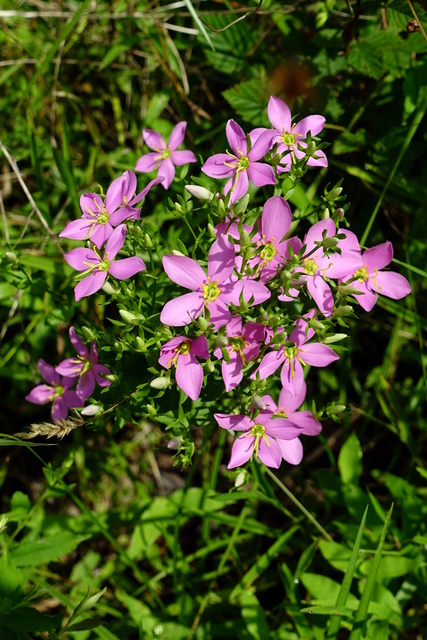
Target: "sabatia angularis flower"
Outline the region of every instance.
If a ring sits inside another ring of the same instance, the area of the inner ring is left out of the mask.
[[[152,151],[140,157],[135,166],[135,171],[146,173],[154,170],[158,170],[158,177],[165,178],[161,185],[167,190],[175,177],[175,166],[179,166],[198,161],[193,152],[188,150],[176,150],[183,142],[187,123],[184,120],[175,126],[171,133],[168,144],[159,133],[150,129],[143,129],[143,135],[144,141]]]
[[[102,387],[110,386],[111,382],[103,378],[100,374],[107,375],[111,373],[107,367],[98,363],[98,356],[97,347],[95,342],[91,343],[90,353],[83,341],[77,334],[74,327],[70,327],[69,334],[70,340],[77,352],[78,356],[62,361],[56,368],[57,373],[70,377],[79,378],[76,390],[78,395],[84,400],[88,399],[92,394],[95,388],[95,383]]]
[[[304,384],[304,376],[303,367],[307,364],[317,367],[325,367],[340,357],[327,345],[317,342],[308,342],[315,334],[314,330],[307,325],[307,317],[313,317],[314,311],[304,317],[297,319],[295,329],[290,333],[286,344],[280,345],[278,349],[267,353],[261,361],[258,369],[251,376],[254,380],[258,377],[262,380],[267,378],[271,375],[281,366],[281,381],[283,386],[294,396],[298,394]]]
[[[277,143],[277,153],[283,153],[286,151],[292,151],[283,158],[281,163],[277,168],[279,173],[285,171],[289,171],[293,160],[293,154],[298,160],[306,156],[305,149],[307,145],[306,140],[309,130],[314,137],[322,131],[325,121],[325,117],[318,115],[313,115],[304,118],[297,123],[292,124],[292,119],[290,110],[286,103],[277,97],[271,96],[269,102],[267,111],[269,119],[276,133],[272,144]],[[315,154],[316,158],[310,157],[307,163],[310,166],[315,166],[324,167],[328,166],[327,158],[322,150],[316,150]],[[258,135],[266,129],[260,128],[256,130]],[[299,150],[298,145],[304,149],[305,150]]]
[[[57,372],[53,366],[47,363],[43,359],[39,359],[38,365],[41,375],[48,384],[37,385],[26,397],[26,400],[35,404],[43,404],[52,403],[51,413],[53,421],[60,421],[66,419],[70,408],[80,407],[85,403],[75,390],[69,389],[76,382],[76,376],[69,376],[63,377]]]
[[[248,416],[217,413],[213,415],[220,427],[233,431],[243,431],[242,435],[238,436],[233,443],[232,452],[228,465],[229,469],[244,465],[254,454],[267,466],[279,469],[282,459],[282,450],[277,441],[281,440],[292,441],[301,433],[301,429],[290,424],[288,420],[281,418],[272,418],[264,412],[253,418]]]
[[[153,186],[161,182],[162,178],[154,178],[136,197],[136,175],[131,171],[125,171],[121,177],[114,180],[108,188],[104,202],[100,195],[93,193],[83,194],[80,199],[80,205],[83,215],[80,219],[70,222],[58,236],[71,239],[90,240],[99,249],[111,235],[114,227],[130,219],[140,219],[140,211],[134,206],[144,198]]]
[[[86,276],[75,286],[75,298],[77,302],[83,297],[88,296],[98,291],[103,286],[108,274],[120,280],[128,278],[145,269],[145,265],[142,259],[136,256],[125,258],[114,262],[115,257],[124,244],[126,232],[126,227],[123,223],[113,231],[106,244],[103,257],[100,256],[98,252],[85,248],[77,248],[73,249],[64,256],[69,265],[73,268],[83,273]]]
[[[377,293],[396,300],[403,298],[411,292],[411,287],[407,279],[400,274],[392,271],[383,271],[382,269],[391,263],[393,256],[393,247],[391,242],[386,242],[366,250],[362,254],[355,234],[349,231],[344,231],[349,241],[353,244],[355,253],[358,248],[360,263],[356,269],[352,264],[352,268],[347,275],[342,278],[344,282],[354,278],[357,278],[349,284],[361,292],[361,295],[356,294],[352,294],[358,301],[361,307],[366,311],[371,311],[378,298]]]
[[[223,178],[230,177],[224,188],[225,196],[230,192],[230,203],[234,203],[248,191],[250,181],[258,187],[277,183],[273,168],[266,163],[259,162],[271,148],[271,142],[275,132],[266,129],[252,144],[252,148],[248,151],[248,144],[244,130],[233,120],[228,120],[226,127],[226,134],[228,142],[233,153],[228,151],[224,154],[215,154],[205,162],[201,169],[206,175],[215,178]]]
[[[177,384],[193,401],[199,397],[203,381],[203,368],[196,358],[209,359],[209,344],[205,334],[200,336],[192,340],[183,336],[174,337],[162,346],[160,353],[159,364],[168,370],[174,365],[176,369],[175,375]]]
[[[226,327],[226,335],[228,339],[228,343],[224,348],[228,351],[229,363],[223,358],[222,365],[222,375],[224,382],[226,391],[228,392],[235,388],[241,381],[243,377],[242,369],[249,362],[258,357],[260,346],[265,337],[265,326],[254,322],[248,322],[242,328],[242,322],[241,318],[236,316],[232,318]],[[220,360],[223,356],[221,348],[217,347],[213,353]]]
[[[304,401],[306,393],[306,384],[304,382],[299,392],[294,396],[283,387],[279,396],[278,406],[269,395],[262,396],[262,399],[267,406],[266,410],[260,412],[271,417],[275,416],[286,419],[289,424],[300,429],[300,434],[313,436],[318,435],[321,431],[322,427],[320,423],[309,410],[297,411]],[[301,462],[303,455],[303,447],[299,437],[289,440],[277,439],[282,454],[282,458],[290,464],[296,465]]]
[[[167,255],[162,258],[164,270],[172,281],[192,291],[166,303],[159,318],[163,324],[171,326],[183,326],[189,324],[203,313],[206,308],[209,312],[210,319],[216,330],[228,323],[232,317],[227,305],[231,303],[239,305],[240,294],[247,303],[252,299],[251,305],[260,304],[269,298],[272,293],[261,283],[247,279],[231,281],[235,260],[235,248],[224,235],[213,243],[209,252],[208,261],[208,276],[196,261],[186,256]]]

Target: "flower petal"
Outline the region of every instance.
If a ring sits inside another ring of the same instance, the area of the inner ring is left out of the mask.
[[[175,176],[175,166],[170,158],[165,160],[160,163],[158,171],[158,176],[165,179],[161,183],[164,189],[168,189],[173,180]]]
[[[122,224],[115,228],[108,240],[105,247],[104,259],[112,262],[122,247],[124,243],[126,234],[126,225]]]
[[[233,244],[228,240],[226,236],[220,236],[212,245],[209,252],[208,261],[208,275],[211,280],[217,280],[221,283],[231,276],[235,262],[235,249]]]
[[[52,385],[52,386],[60,384],[60,376],[56,371],[55,367],[46,362],[44,359],[40,358],[38,361],[38,367],[41,374],[45,381]]]
[[[255,441],[255,437],[246,437],[245,435],[241,435],[234,441],[231,455],[230,460],[227,466],[229,470],[230,469],[238,467],[244,464],[252,457]]]
[[[171,154],[171,160],[175,166],[180,166],[185,165],[191,163],[197,162],[197,158],[193,152],[188,150],[182,150],[178,151],[173,151]]]
[[[276,371],[284,361],[285,357],[283,349],[278,350],[270,352],[263,357],[257,370],[251,376],[252,379],[256,379],[258,375],[261,380],[266,379]]]
[[[55,394],[55,390],[52,386],[44,385],[39,385],[32,389],[29,394],[25,395],[25,399],[29,402],[40,405],[45,404],[53,400]]]
[[[181,121],[174,127],[171,133],[169,140],[168,148],[173,151],[179,147],[183,142],[184,140],[187,123],[186,121]]]
[[[259,458],[266,466],[274,468],[279,468],[282,461],[282,457],[281,450],[278,444],[274,438],[268,438],[268,445],[262,437],[259,442],[258,455]]]
[[[317,274],[312,277],[309,277],[307,281],[307,288],[315,302],[320,312],[326,317],[330,317],[333,312],[334,301],[332,292],[330,287],[324,279],[319,275]]]
[[[305,410],[301,411],[298,411],[288,414],[288,420],[295,425],[301,429],[301,433],[312,436],[317,435],[321,432],[322,428],[321,424],[314,416],[310,411]]]
[[[82,298],[90,295],[98,291],[103,285],[105,281],[107,276],[107,272],[103,272],[96,270],[92,272],[77,284],[74,290],[75,298],[77,302]]]
[[[268,105],[267,111],[269,120],[273,127],[281,134],[284,132],[290,133],[292,125],[290,109],[285,102],[275,96],[271,96]]]
[[[243,130],[238,123],[231,119],[226,123],[226,136],[229,144],[235,156],[240,157],[247,154],[247,143],[246,136]]]
[[[234,203],[242,197],[247,193],[249,187],[248,170],[243,170],[245,171],[241,171],[232,178],[230,187],[231,191],[230,199],[230,203]],[[227,187],[229,186],[229,182],[225,186],[224,193],[227,194],[228,192]]]
[[[296,465],[300,463],[302,459],[303,455],[303,447],[298,437],[294,439],[287,441],[281,440],[277,442],[280,448],[282,457],[285,461],[291,464]]]
[[[84,248],[76,248],[63,255],[68,264],[73,268],[79,271],[86,271],[90,265],[96,266],[100,263],[100,259],[94,251],[90,249]]]
[[[249,417],[241,414],[237,415],[233,414],[229,414],[215,413],[214,417],[219,425],[222,428],[234,431],[241,431],[246,432],[250,430],[252,426],[252,423]]]
[[[75,331],[74,327],[70,327],[69,332],[69,337],[72,344],[79,356],[85,358],[89,358],[89,352],[87,347],[80,336]]]
[[[145,173],[150,172],[157,169],[161,160],[161,155],[157,152],[151,152],[141,156],[138,160],[135,166],[135,171]]]
[[[234,162],[237,166],[237,159],[233,159],[230,155],[224,154],[216,154],[207,159],[201,169],[204,173],[210,177],[217,178],[223,178],[231,176],[234,172],[236,168],[228,166],[224,163],[230,163]]]
[[[153,130],[149,129],[143,129],[143,138],[148,147],[154,151],[161,151],[166,149],[167,147],[166,143],[163,137],[157,132]]]
[[[135,173],[129,170],[124,172],[122,176],[114,180],[109,187],[106,194],[105,203],[105,207],[110,214],[123,205],[126,205],[132,198],[135,193],[137,183]]]
[[[304,118],[297,123],[293,129],[292,133],[301,135],[305,139],[310,130],[312,136],[315,136],[322,131],[325,123],[325,118],[320,115],[313,115]]]
[[[225,359],[222,361],[221,370],[226,392],[230,391],[237,387],[240,383],[243,377],[242,369],[243,365],[242,359],[239,353],[235,352],[231,352],[229,355],[230,357],[230,361],[228,364]]]
[[[200,265],[194,260],[186,256],[165,255],[162,259],[163,268],[170,279],[177,284],[191,290],[197,290],[201,291],[202,284],[206,279],[206,274]]]
[[[411,291],[411,287],[408,281],[405,277],[398,273],[390,271],[380,271],[369,283],[372,289],[379,294],[395,299],[400,299],[408,295]]]
[[[178,356],[175,378],[178,385],[192,400],[196,400],[199,396],[203,382],[203,370],[201,365],[192,354],[182,355],[182,354]]]
[[[170,326],[184,326],[190,324],[192,320],[196,319],[202,312],[204,307],[204,301],[201,293],[188,293],[167,302],[163,308],[160,317],[160,321],[164,324]]]
[[[118,279],[121,280],[129,278],[133,276],[137,273],[147,269],[142,259],[136,256],[132,256],[121,260],[117,260],[111,264],[109,270],[108,269],[109,274]]]
[[[273,168],[269,165],[265,163],[257,162],[251,162],[247,170],[248,176],[251,181],[254,185],[259,187],[271,184],[271,185],[276,184],[276,179],[275,174]]]
[[[393,247],[391,242],[386,242],[366,250],[363,254],[362,258],[369,274],[374,274],[378,270],[380,270],[387,266],[393,260]]]
[[[205,335],[203,334],[191,341],[190,348],[190,353],[198,357],[198,358],[207,359],[209,358],[209,343]]]
[[[275,240],[275,244],[278,244],[288,232],[290,227],[292,216],[289,204],[281,196],[273,196],[265,202],[262,212],[260,233],[265,236],[265,241],[268,242],[273,239]]]
[[[324,367],[339,359],[339,356],[327,345],[315,342],[313,343],[306,343],[301,350],[298,350],[298,356],[306,363],[312,366],[320,367]]]

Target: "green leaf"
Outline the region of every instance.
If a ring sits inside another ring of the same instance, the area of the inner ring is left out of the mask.
[[[357,436],[353,433],[347,440],[342,447],[338,459],[338,466],[343,484],[352,484],[357,485],[362,471],[362,450]]]
[[[239,595],[239,600],[241,607],[241,614],[246,624],[246,628],[251,637],[255,640],[268,640],[270,637],[270,630],[263,610],[256,596],[251,591],[247,590],[241,592]]]
[[[64,532],[57,535],[51,536],[34,541],[26,541],[26,538],[10,551],[10,557],[17,567],[24,567],[37,566],[54,561],[74,550],[83,541],[92,536],[77,536],[70,532]]]
[[[223,95],[235,111],[238,114],[249,123],[268,127],[270,126],[267,114],[267,104],[266,97],[268,94],[267,86],[268,82],[266,76],[261,76],[261,78],[256,78],[239,84],[223,92]]]

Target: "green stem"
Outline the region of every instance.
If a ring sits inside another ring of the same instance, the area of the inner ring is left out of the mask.
[[[332,541],[331,536],[323,528],[317,521],[314,517],[291,492],[274,474],[268,467],[265,467],[265,471],[282,491],[287,495],[302,512],[318,530],[328,541]]]

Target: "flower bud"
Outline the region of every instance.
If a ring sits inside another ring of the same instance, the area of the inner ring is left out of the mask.
[[[195,185],[186,185],[185,188],[188,193],[192,196],[200,200],[205,201],[211,201],[214,196],[209,190],[201,186]]]
[[[256,395],[252,396],[251,403],[254,409],[263,410],[264,410],[268,407],[264,401],[261,396],[254,394]]]
[[[103,376],[103,377],[110,382],[113,383],[117,382],[118,380],[117,376],[114,374],[107,374]]]
[[[200,316],[199,317],[196,324],[197,324],[201,331],[205,331],[207,330],[209,326],[209,322],[207,319]]]
[[[246,247],[250,245],[251,245],[251,239],[247,231],[243,229],[241,234],[240,237],[240,243],[242,247]]]
[[[94,333],[90,328],[86,326],[82,326],[81,329],[82,332],[84,337],[87,339],[85,340],[93,341],[97,338],[96,337]]]
[[[139,320],[137,316],[133,313],[125,309],[119,309],[119,314],[124,322],[128,323],[129,324],[138,324]]]
[[[105,281],[102,287],[102,291],[108,295],[112,295],[118,292],[118,288],[111,283],[109,280]]]
[[[83,408],[81,412],[82,415],[87,417],[91,417],[96,415],[102,411],[102,407],[98,406],[100,405],[91,404]]]
[[[181,440],[179,437],[175,437],[171,439],[167,445],[167,448],[171,450],[178,450],[181,446]]]
[[[343,285],[339,287],[339,292],[343,295],[362,295],[362,291],[361,293],[356,287],[349,285]]]
[[[145,232],[143,242],[144,246],[147,250],[152,249],[154,246],[150,236],[146,233]]]
[[[228,344],[228,338],[225,336],[220,336],[217,336],[214,342],[214,346],[220,348],[226,347]]]
[[[146,410],[148,414],[152,416],[156,416],[157,414],[157,410],[153,405],[149,404],[146,405]]]
[[[326,199],[330,202],[334,201],[335,199],[339,197],[343,190],[341,187],[334,187],[330,192],[326,194]]]
[[[249,194],[245,194],[242,198],[239,199],[235,207],[235,212],[237,216],[240,216],[244,214],[247,208],[249,201],[250,197]]]
[[[150,382],[150,386],[154,389],[161,390],[166,388],[170,386],[170,380],[165,377],[157,377]]]
[[[323,220],[329,219],[330,217],[330,212],[329,208],[325,208],[321,216]]]
[[[207,228],[209,234],[211,238],[216,239],[218,239],[217,238],[214,226],[210,223],[208,223]]]
[[[325,329],[325,325],[315,319],[310,319],[307,325],[315,330],[321,331]]]
[[[322,244],[324,248],[328,249],[336,247],[339,241],[339,239],[335,237],[327,237],[323,240]]]
[[[269,323],[272,327],[277,326],[279,326],[281,319],[279,315],[275,314],[274,314],[270,316],[269,317]]]
[[[247,474],[245,470],[243,470],[239,472],[235,479],[234,485],[236,489],[242,486],[246,483],[246,480]]]
[[[281,278],[283,282],[288,282],[292,277],[292,273],[286,270],[283,270],[280,275]]]
[[[185,255],[181,252],[177,250],[172,250],[172,254],[176,256],[183,256]]]
[[[16,253],[12,251],[6,251],[5,254],[6,259],[11,262],[14,262],[18,260]]]
[[[335,212],[338,217],[338,220],[342,220],[343,219],[345,214],[345,210],[342,208],[337,208]]]
[[[338,316],[346,316],[350,315],[353,311],[353,307],[349,305],[344,305],[335,309],[335,315]]]
[[[312,141],[308,143],[306,149],[306,155],[310,157],[312,157],[315,155],[316,151],[316,145],[314,141]]]
[[[338,404],[337,405],[333,405],[327,409],[328,414],[333,415],[334,415],[344,412],[347,406]]]
[[[141,351],[146,352],[146,348],[144,340],[139,336],[137,336],[135,340],[137,349]]]
[[[339,341],[343,340],[343,339],[347,338],[347,334],[339,333],[336,334],[328,336],[323,340],[324,344],[332,344]]]
[[[209,373],[213,373],[215,370],[215,366],[213,362],[209,359],[205,362],[205,368],[208,372]]]

